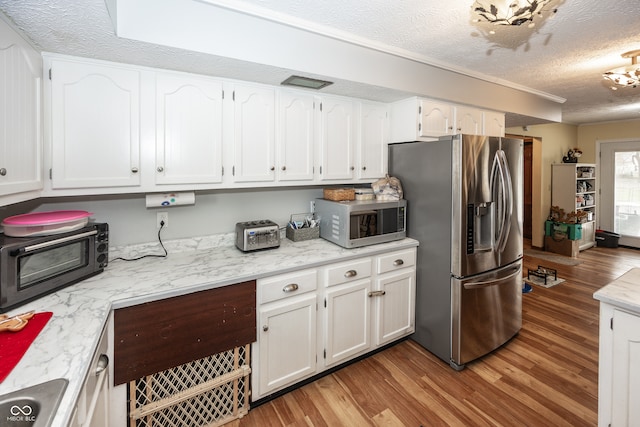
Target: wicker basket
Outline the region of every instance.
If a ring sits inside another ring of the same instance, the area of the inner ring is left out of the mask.
[[[355,200],[355,189],[351,188],[333,188],[331,189],[323,189],[323,198],[328,200],[337,201],[348,201]]]

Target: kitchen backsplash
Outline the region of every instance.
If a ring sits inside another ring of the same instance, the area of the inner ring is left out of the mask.
[[[316,187],[301,188],[297,187],[259,190],[248,190],[197,192],[195,205],[164,208],[145,208],[145,194],[114,196],[69,197],[57,199],[40,199],[12,205],[0,208],[0,220],[10,216],[35,211],[66,210],[73,209],[86,210],[93,213],[91,218],[96,221],[110,223],[110,246],[115,247],[157,242],[156,214],[161,211],[169,214],[168,225],[162,232],[163,241],[175,240],[194,237],[233,233],[236,222],[258,219],[270,219],[282,226],[288,222],[292,213],[309,212],[311,200],[322,197],[322,188]]]

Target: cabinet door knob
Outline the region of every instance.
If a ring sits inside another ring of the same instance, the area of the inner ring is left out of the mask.
[[[157,172],[161,172],[160,173],[164,171],[164,170],[163,166],[158,166],[157,168]]]
[[[264,332],[267,332],[269,329],[268,325],[264,325],[262,328]]]
[[[405,262],[401,259],[398,259],[393,262],[393,266],[402,266],[404,263]]]
[[[107,355],[105,354],[100,354],[98,362],[96,368],[95,374],[97,377],[101,373],[106,369],[107,369],[109,363],[109,359]]]
[[[136,167],[132,167],[131,170],[131,172],[135,174],[136,173],[138,173],[138,168]]]
[[[364,166],[363,165],[362,170],[366,170],[366,166]]]
[[[291,283],[293,284],[289,284],[283,287],[282,291],[285,293],[288,293],[293,292],[299,289],[299,285],[295,283]]]
[[[272,171],[276,170],[275,169],[275,166],[273,166],[269,169]]]
[[[6,168],[0,168],[0,176],[6,176],[7,172]]]
[[[345,278],[352,278],[358,275],[356,270],[349,270],[345,272],[344,275]]]
[[[356,168],[353,166],[351,166],[350,169],[352,171]]]
[[[287,170],[286,169],[286,166],[282,166],[281,169],[283,171]]]

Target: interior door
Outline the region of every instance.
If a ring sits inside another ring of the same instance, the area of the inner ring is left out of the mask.
[[[640,248],[640,140],[600,142],[599,171],[600,183],[599,218],[598,222],[599,228],[620,234],[619,244],[623,245]]]

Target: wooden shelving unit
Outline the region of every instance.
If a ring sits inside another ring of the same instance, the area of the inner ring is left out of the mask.
[[[578,241],[580,250],[585,250],[595,245],[595,236],[596,196],[597,187],[596,182],[596,165],[584,163],[561,163],[563,164],[552,164],[552,193],[551,202],[552,206],[557,206],[565,211],[566,213],[584,211],[588,216],[586,221],[582,223],[582,238]]]

